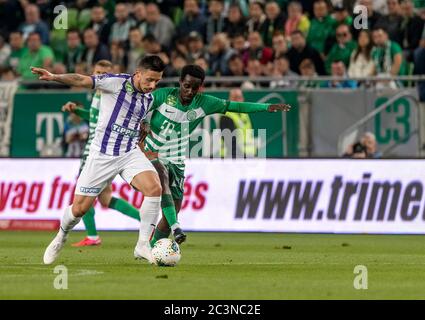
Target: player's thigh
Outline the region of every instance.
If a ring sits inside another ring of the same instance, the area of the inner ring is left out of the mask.
[[[162,192],[161,183],[157,172],[155,168],[140,149],[136,148],[130,152],[126,157],[122,159],[120,166],[120,174],[123,179],[133,187],[137,190],[141,192],[146,196],[160,196]]]
[[[153,161],[152,162],[152,163],[156,170],[160,179],[162,190],[162,194],[171,194],[171,192],[169,184],[169,174],[168,169],[161,161],[157,160]]]
[[[102,191],[99,195],[98,198],[102,206],[107,207],[108,207],[112,198],[112,185],[110,184],[108,184]]]
[[[117,167],[113,157],[102,155],[99,153],[93,153],[88,157],[83,169],[79,176],[77,181],[77,185],[75,191],[75,195],[78,195],[92,197],[96,197],[111,183],[113,179],[118,173]]]

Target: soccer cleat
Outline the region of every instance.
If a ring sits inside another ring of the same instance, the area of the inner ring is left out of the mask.
[[[47,248],[44,254],[43,260],[44,264],[48,265],[53,263],[58,257],[60,252],[64,245],[66,241],[66,238],[61,238],[58,236],[56,236]]]
[[[149,263],[157,265],[156,264],[156,262],[152,255],[151,251],[151,247],[149,243],[148,241],[146,244],[142,245],[137,244],[134,250],[134,257],[137,259],[144,259],[148,261]]]
[[[176,228],[173,233],[174,238],[177,243],[179,244],[183,243],[186,239],[187,237],[186,235],[181,228]]]
[[[102,242],[101,238],[99,237],[95,240],[91,239],[87,237],[84,238],[84,239],[79,242],[72,244],[73,247],[93,246],[97,246],[101,244]]]

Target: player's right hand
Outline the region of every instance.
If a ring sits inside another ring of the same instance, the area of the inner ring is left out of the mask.
[[[39,75],[39,80],[53,81],[54,79],[54,75],[45,69],[42,68],[30,67],[32,73],[35,74]]]
[[[73,113],[77,107],[77,104],[73,102],[67,102],[66,104],[62,106],[62,111],[65,112]]]

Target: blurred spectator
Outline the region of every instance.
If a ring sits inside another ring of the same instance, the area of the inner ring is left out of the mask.
[[[86,29],[83,34],[83,38],[85,49],[83,54],[82,61],[84,61],[87,66],[93,66],[97,61],[105,59],[106,60],[111,60],[111,56],[107,46],[100,42],[97,34],[94,29]]]
[[[145,3],[141,2],[138,2],[134,4],[132,12],[134,17],[135,22],[137,27],[139,27],[142,29],[142,33],[145,34],[144,31],[147,15],[147,9]]]
[[[376,136],[372,133],[371,132],[368,132],[364,133],[360,140],[361,144],[366,147],[367,157],[370,158],[382,158],[382,153],[378,151],[377,146]]]
[[[157,4],[153,3],[148,3],[146,6],[146,20],[144,34],[152,34],[163,47],[169,48],[174,34],[174,24],[168,16],[161,14],[160,10]]]
[[[124,42],[128,40],[129,31],[132,27],[136,25],[135,21],[129,16],[129,11],[127,3],[118,3],[115,8],[115,14],[116,22],[112,25],[111,30],[110,39],[109,37],[110,43],[115,42]]]
[[[325,50],[325,46],[327,39],[335,35],[336,22],[334,18],[329,14],[328,5],[325,0],[320,0],[315,2],[314,3],[314,19],[312,19],[307,39],[307,42],[320,53],[324,54]]]
[[[182,69],[187,63],[187,61],[184,56],[178,55],[179,56],[175,56],[174,59],[171,60],[171,66],[168,71],[168,76],[173,77],[177,77],[179,76]]]
[[[348,26],[344,24],[337,26],[336,35],[337,43],[333,45],[326,59],[326,63],[325,64],[327,73],[330,73],[331,65],[334,61],[343,61],[347,69],[350,62],[350,58],[352,53],[357,45],[352,39],[352,35]]]
[[[402,40],[403,36],[402,32],[401,25],[403,21],[403,17],[401,13],[401,7],[399,1],[401,0],[387,0],[388,11],[388,15],[383,15],[376,25],[386,30],[389,36],[390,40],[397,42],[400,45],[402,45]]]
[[[47,69],[51,69],[54,58],[53,50],[47,46],[42,44],[40,35],[34,31],[28,35],[27,43],[27,47],[25,48],[19,61],[18,70],[17,70],[24,80],[30,79],[36,79],[39,77],[31,73],[30,66],[38,67],[42,67]]]
[[[9,57],[11,53],[11,48],[9,44],[5,41],[4,37],[0,34],[0,67],[2,67],[6,65],[9,59]]]
[[[245,36],[242,34],[237,34],[232,38],[231,39],[231,45],[234,50],[240,55],[244,55],[248,48],[248,45]]]
[[[210,0],[208,4],[208,10],[210,14],[207,20],[206,25],[206,43],[210,43],[214,35],[214,34],[218,33],[225,32],[225,19],[223,13],[224,8],[224,4],[223,0]]]
[[[359,142],[357,142],[352,145],[348,146],[346,153],[343,156],[343,158],[362,159],[366,159],[368,156],[367,152],[367,148],[361,143]]]
[[[191,31],[196,31],[202,35],[203,39],[205,39],[206,33],[206,20],[201,14],[199,5],[197,0],[184,0],[184,15],[181,21],[176,30],[177,36],[178,38],[182,38],[187,36]]]
[[[310,26],[310,22],[308,18],[303,13],[303,9],[300,3],[296,1],[291,1],[288,6],[288,18],[285,24],[285,36],[290,37],[294,31],[298,30],[302,32],[304,36],[307,36]]]
[[[347,8],[343,3],[334,6],[334,12],[333,16],[337,24],[338,25],[342,24],[346,24],[347,26],[351,27],[353,23],[353,19],[349,13],[349,12]]]
[[[160,53],[162,50],[160,43],[157,40],[152,34],[148,34],[144,36],[142,41],[145,52],[145,54],[151,55]]]
[[[124,44],[121,42],[112,42],[110,46],[111,63],[114,65],[119,65],[120,67],[120,72],[118,73],[122,73],[127,70],[128,62],[128,56],[127,56]],[[135,71],[134,69],[133,72]]]
[[[55,74],[63,74],[67,73],[67,69],[65,65],[63,63],[57,62],[55,63],[54,63],[52,67],[51,72]]]
[[[280,57],[278,56],[285,55],[288,51],[288,44],[284,35],[282,34],[284,33],[275,33],[272,39],[273,58]]]
[[[13,81],[17,79],[17,76],[12,67],[8,66],[1,68],[0,69],[0,81]]]
[[[128,60],[127,63],[127,72],[129,73],[133,73],[136,69],[139,61],[143,55],[144,55],[145,51],[142,40],[142,35],[141,31],[138,27],[134,27],[130,29],[129,36],[129,47],[127,53]]]
[[[195,65],[199,65],[205,72],[205,73],[208,77],[210,75],[210,71],[208,63],[208,59],[207,61],[204,57],[200,57],[196,59],[195,59],[194,63]]]
[[[367,30],[362,30],[359,35],[357,47],[351,55],[348,73],[349,77],[367,77],[375,75],[375,67],[374,62],[371,56],[371,52],[373,47],[373,43],[372,41],[370,32]]]
[[[187,58],[188,62],[188,63],[192,63],[197,59],[202,57],[208,60],[209,56],[206,48],[205,48],[203,40],[201,35],[195,31],[194,31],[189,34],[187,42],[188,52]]]
[[[289,80],[285,78],[289,77],[296,78],[298,75],[290,70],[288,58],[284,55],[281,55],[274,60],[273,65],[273,76],[279,78],[270,82],[270,88],[295,88],[298,81],[293,80]]]
[[[228,65],[228,61],[235,52],[230,46],[230,42],[225,33],[221,33],[214,35],[209,49],[210,57],[210,68],[213,75],[225,75],[229,74]]]
[[[357,82],[349,79],[348,80],[348,76],[346,72],[346,67],[343,61],[334,61],[331,65],[331,75],[334,77],[338,77],[342,79],[327,81],[321,85],[326,88],[348,88],[352,89],[357,87]]]
[[[260,61],[261,65],[265,65],[272,61],[273,57],[273,51],[271,48],[264,46],[263,41],[259,32],[258,31],[254,31],[248,34],[248,41],[249,45],[248,49],[245,53],[245,55],[243,58],[246,65],[249,58],[254,58]]]
[[[263,37],[264,44],[269,47],[273,46],[272,45],[272,41],[274,34],[284,32],[284,27],[285,17],[280,8],[277,2],[273,1],[266,3],[265,10],[267,18],[265,22],[264,27],[265,33]]]
[[[237,5],[240,9],[242,14],[244,17],[248,17],[249,15],[249,0],[224,0],[224,14],[227,18],[230,14],[230,9],[233,5]]]
[[[309,59],[315,64],[315,68],[319,75],[325,75],[325,70],[323,61],[318,51],[305,42],[306,40],[304,35],[301,31],[297,30],[291,33],[291,48],[287,53],[290,63],[291,70],[299,74],[300,73],[299,66],[301,62],[305,59]]]
[[[225,27],[225,31],[231,39],[232,38],[238,34],[243,35],[245,32],[246,26],[246,22],[244,17],[240,8],[237,4],[232,4],[229,8],[228,18]]]
[[[237,54],[233,54],[230,58],[228,63],[229,75],[232,76],[236,76],[240,77],[247,76],[248,74],[245,70],[243,61],[241,56]]]
[[[401,26],[402,37],[402,41],[401,45],[405,52],[405,56],[408,62],[413,62],[413,55],[415,50],[419,47],[419,43],[422,35],[418,30],[422,30],[424,26],[424,22],[419,16],[415,14],[414,10],[414,6],[412,0],[403,0],[401,4],[403,19]]]
[[[80,62],[81,62],[84,50],[84,48],[81,42],[81,38],[78,29],[69,29],[67,32],[67,48],[64,55],[63,61],[65,65],[67,70],[72,73],[75,72],[75,65]]]
[[[89,132],[89,127],[87,123],[74,113],[70,113],[64,127],[65,157],[73,157],[77,158],[81,157]]]
[[[95,30],[99,37],[100,42],[106,45],[108,45],[109,41],[109,38],[111,30],[111,24],[108,20],[106,16],[106,13],[103,7],[98,5],[95,5],[91,10],[91,20],[88,26],[88,28]]]
[[[249,78],[249,80],[244,82],[241,86],[241,89],[253,89],[257,87],[257,88],[262,86],[264,87],[268,87],[268,83],[266,83],[258,81],[258,77],[259,77],[263,76],[261,63],[257,59],[253,58],[249,58],[246,70],[248,74]]]
[[[9,44],[11,48],[11,53],[9,57],[7,65],[11,67],[16,72],[17,69],[19,64],[19,60],[20,60],[24,51],[24,42],[22,33],[19,31],[14,31],[10,33],[9,38]]]
[[[49,43],[49,28],[47,24],[40,19],[40,12],[38,6],[33,4],[28,4],[25,8],[25,22],[19,26],[19,31],[21,31],[25,40],[28,38],[29,34],[35,32],[39,34],[43,45]]]
[[[314,78],[317,77],[317,73],[313,61],[309,59],[306,59],[302,60],[299,67],[301,76],[304,77]],[[321,83],[312,79],[304,81],[300,81],[298,85],[299,88],[316,88],[321,86]]]
[[[2,32],[6,35],[13,31],[16,31],[21,23],[24,19],[24,15],[23,8],[19,0],[2,0],[0,3],[0,32]]]
[[[265,32],[265,26],[266,16],[264,13],[264,3],[261,1],[254,1],[250,3],[249,10],[249,18],[246,24],[246,29],[247,33],[250,33],[254,31],[258,31],[262,36]]]
[[[374,45],[371,55],[374,62],[376,73],[379,76],[395,76],[404,74],[404,65],[401,47],[395,42],[390,40],[386,31],[380,27],[377,27],[372,34]],[[383,82],[379,84],[382,86],[396,88],[397,84],[393,81],[388,82]]]

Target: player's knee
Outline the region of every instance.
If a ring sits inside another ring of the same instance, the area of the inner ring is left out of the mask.
[[[146,191],[145,196],[158,197],[162,195],[162,188],[160,183],[158,182],[149,186]]]
[[[99,197],[98,199],[102,206],[105,207],[109,207],[109,206],[111,199],[108,197]]]
[[[72,207],[72,211],[74,216],[78,217],[82,217],[90,209],[91,205],[89,205],[83,202],[79,202],[81,203],[74,203]]]

